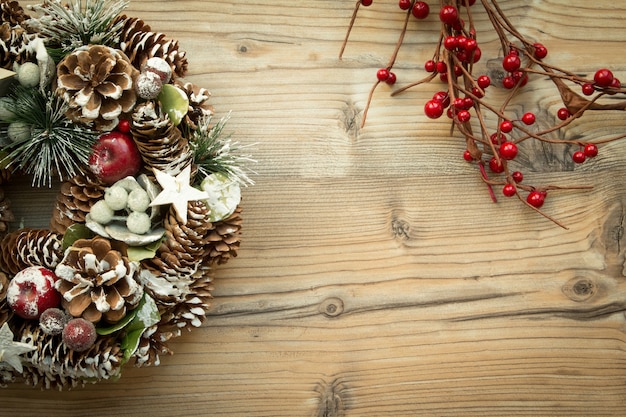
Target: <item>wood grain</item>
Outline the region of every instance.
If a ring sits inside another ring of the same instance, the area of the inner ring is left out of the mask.
[[[16,385],[0,390],[0,415],[15,416],[214,416],[622,416],[626,407],[626,281],[624,271],[624,224],[626,213],[626,142],[611,142],[589,163],[578,167],[569,162],[570,149],[527,146],[521,159],[529,182],[594,185],[593,190],[553,192],[544,209],[569,227],[563,230],[510,198],[493,205],[476,171],[462,160],[463,140],[450,136],[447,120],[427,121],[420,107],[440,86],[429,84],[392,98],[386,88],[377,89],[365,127],[358,126],[375,70],[386,63],[395,43],[402,18],[394,0],[380,0],[360,14],[342,61],[337,56],[355,1],[160,1],[132,0],[127,12],[177,40],[190,56],[190,80],[211,90],[218,115],[233,111],[229,126],[236,140],[254,145],[256,185],[244,190],[245,237],[239,257],[223,267],[216,283],[214,306],[205,326],[174,341],[174,356],[163,357],[161,367],[126,369],[121,380],[64,392],[44,392]],[[503,0],[500,4],[524,33],[548,45],[550,62],[586,75],[605,64],[626,80],[624,6],[614,1],[552,0],[539,1]],[[413,24],[397,62],[399,84],[417,80],[437,38],[436,21]],[[515,112],[534,111],[546,120],[560,107],[558,95],[547,80],[535,79],[514,103]],[[624,114],[591,114],[561,133],[567,137],[608,137],[624,131]],[[33,197],[16,189],[10,194],[28,223],[45,220],[46,204],[38,196],[39,211],[32,209]],[[483,18],[477,19],[485,63],[498,55],[496,40]]]

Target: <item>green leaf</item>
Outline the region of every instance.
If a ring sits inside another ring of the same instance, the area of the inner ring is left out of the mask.
[[[138,307],[134,310],[136,313],[126,328],[127,332],[121,342],[121,347],[124,351],[124,361],[128,360],[135,352],[138,347],[142,335],[145,329],[159,322],[160,316],[156,303],[151,297],[144,293],[144,295]]]
[[[127,333],[121,343],[121,347],[124,351],[124,355],[123,360],[126,361],[134,354],[138,347],[140,342],[141,336],[145,329],[137,329]]]
[[[99,328],[96,329],[97,334],[102,335],[108,335],[120,330],[127,326],[135,317],[139,308],[136,308],[129,313],[119,321],[111,326]]]
[[[145,259],[150,259],[155,257],[156,253],[162,242],[163,238],[144,246],[129,246],[127,250],[129,260],[138,262]]]
[[[93,237],[93,233],[83,224],[77,223],[68,227],[63,237],[62,244],[62,250],[64,251],[72,245],[79,239],[88,239]]]

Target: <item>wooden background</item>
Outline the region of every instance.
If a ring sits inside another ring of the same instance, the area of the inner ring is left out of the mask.
[[[385,65],[395,43],[403,17],[394,0],[377,0],[360,14],[342,62],[337,56],[354,4],[354,0],[260,0],[166,1],[132,0],[127,12],[178,41],[190,56],[189,80],[211,89],[218,116],[233,111],[229,127],[237,140],[254,144],[256,185],[245,190],[245,233],[239,257],[223,267],[216,283],[214,307],[205,326],[172,342],[175,355],[162,358],[159,368],[127,368],[119,382],[98,384],[66,392],[44,392],[19,385],[0,390],[0,416],[328,416],[622,416],[626,409],[626,281],[624,273],[624,221],[626,214],[626,141],[603,146],[597,159],[578,167],[570,162],[571,149],[527,149],[527,182],[595,185],[591,192],[552,192],[544,208],[570,228],[563,230],[509,198],[493,205],[475,169],[462,160],[463,140],[449,137],[448,120],[427,121],[421,106],[440,87],[433,83],[392,99],[386,86],[378,89],[365,128],[359,128],[361,112],[378,68]],[[523,33],[546,44],[550,51],[548,61],[586,75],[605,65],[626,80],[625,28],[626,6],[613,0],[501,0],[502,7]],[[400,85],[422,77],[421,64],[431,56],[438,29],[434,14],[428,22],[413,22],[396,66]],[[536,78],[514,104],[519,111],[535,111],[544,118],[553,117],[561,103],[550,83]],[[601,139],[624,131],[624,114],[617,113],[586,116],[562,134]],[[484,65],[499,52],[483,16],[478,22]]]

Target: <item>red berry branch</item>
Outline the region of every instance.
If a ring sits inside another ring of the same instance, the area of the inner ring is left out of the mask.
[[[626,90],[609,69],[601,68],[589,79],[545,62],[549,50],[542,44],[529,40],[519,32],[503,12],[496,0],[482,0],[474,7],[476,0],[440,0],[438,6],[438,18],[441,23],[440,36],[431,58],[424,63],[425,77],[393,91],[392,96],[424,83],[440,81],[445,87],[424,104],[424,115],[434,120],[445,115],[452,121],[452,127],[462,135],[466,148],[462,158],[476,165],[493,201],[497,201],[495,189],[499,188],[505,197],[518,197],[524,204],[560,226],[565,225],[541,210],[549,191],[561,189],[589,189],[591,186],[560,186],[554,185],[534,186],[523,182],[524,174],[514,168],[519,151],[518,144],[528,140],[536,140],[552,145],[572,145],[576,149],[571,156],[575,163],[580,164],[598,155],[598,145],[626,137],[623,133],[609,138],[582,141],[559,137],[560,131],[588,111],[626,110],[626,101],[615,100],[615,96],[626,96]],[[509,106],[516,94],[526,86],[531,77],[548,77],[557,89],[563,103],[554,120],[547,121],[548,128],[539,129],[536,114],[527,111],[521,118],[515,117]],[[376,88],[382,83],[395,84],[398,78],[392,70],[412,19],[429,19],[432,4],[425,1],[399,0],[397,5],[406,14],[400,36],[387,65],[377,71],[376,80],[370,91],[362,118],[363,127]],[[476,73],[474,66],[483,57],[474,23],[475,9],[486,14],[493,29],[498,37],[502,54],[496,77]],[[360,6],[371,6],[373,0],[357,0],[339,56],[342,58]],[[487,92],[494,87],[508,91],[498,104],[491,103]]]

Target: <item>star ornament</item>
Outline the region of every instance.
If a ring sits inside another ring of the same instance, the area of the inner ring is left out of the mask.
[[[24,372],[20,356],[25,353],[36,350],[36,347],[26,343],[17,342],[13,340],[14,336],[6,321],[0,329],[0,363],[6,363],[20,373]]]
[[[191,186],[190,181],[191,166],[188,166],[175,177],[167,173],[154,168],[153,169],[156,179],[163,189],[150,204],[150,206],[157,206],[161,205],[172,204],[179,218],[185,225],[187,221],[187,206],[189,201],[205,200],[209,197],[207,193]]]

